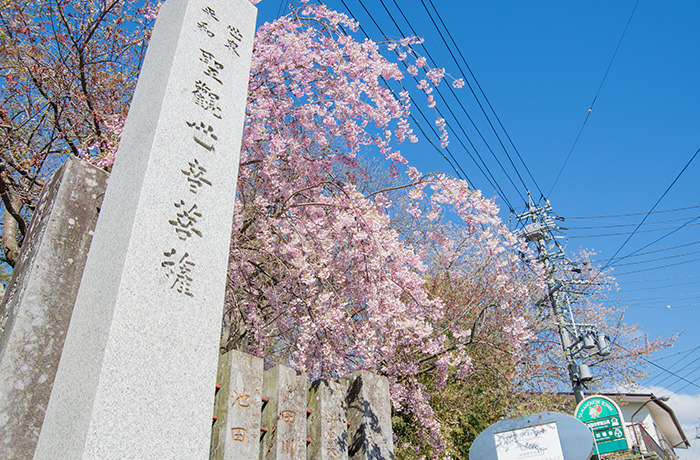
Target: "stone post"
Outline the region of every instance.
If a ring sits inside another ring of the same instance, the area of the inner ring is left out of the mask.
[[[259,452],[263,359],[235,350],[220,355],[217,382],[219,387],[216,393],[215,413],[216,419],[213,424],[210,460],[233,460],[256,459]]]
[[[44,187],[22,246],[22,251],[0,311],[2,330],[0,337],[0,458],[7,460],[16,459],[29,459],[33,457],[58,365],[75,300],[107,182],[108,173],[70,156]]]
[[[261,423],[265,431],[262,437],[260,447],[260,460],[280,460],[284,459],[297,460],[306,458],[306,396],[307,386],[306,375],[284,366],[277,366],[264,372],[263,377],[263,397],[268,399],[263,408]]]
[[[127,119],[87,261],[34,458],[38,460],[87,460],[206,459],[209,453],[219,341],[233,209],[255,25],[256,9],[246,0],[167,0],[161,7]]]
[[[317,380],[310,385],[307,398],[307,406],[311,413],[307,420],[307,435],[310,440],[307,450],[307,460],[348,460],[348,440],[347,407],[345,399],[348,385],[345,381],[337,382],[322,380]]]
[[[348,419],[350,423],[349,432],[349,459],[354,460],[381,460],[394,459],[393,438],[391,419],[391,405],[388,380],[384,377],[373,374],[367,371],[358,371],[353,373],[349,379],[349,387],[347,395]]]

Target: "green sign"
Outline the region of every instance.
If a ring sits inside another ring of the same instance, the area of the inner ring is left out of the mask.
[[[625,435],[624,426],[624,420],[620,410],[615,402],[607,398],[600,396],[594,396],[584,400],[577,406],[575,414],[576,418],[584,423],[592,433],[596,444],[598,453],[600,454],[625,450],[629,448]]]

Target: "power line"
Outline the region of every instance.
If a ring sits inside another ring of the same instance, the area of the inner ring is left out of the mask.
[[[449,148],[438,148],[411,111],[410,117],[421,132],[426,140],[443,158],[450,166],[453,170],[458,178],[467,180],[471,185],[473,183],[452,153]],[[439,136],[418,103],[414,105],[435,136],[439,138]],[[382,76],[380,79],[384,85],[394,96],[397,100],[401,98],[396,93],[396,92]],[[369,35],[358,21],[359,28],[366,38],[370,39]],[[356,19],[354,15],[344,0],[341,0],[346,9],[352,17]],[[447,151],[448,154],[452,160],[451,160],[444,154],[443,150]],[[504,195],[503,199],[508,203],[507,199]],[[494,189],[499,190],[495,185]],[[487,181],[489,180],[487,176]]]
[[[683,361],[687,358],[695,351],[699,348],[697,347],[692,349],[691,349],[684,353],[681,357],[676,360],[671,364],[666,366],[669,369],[671,369]],[[658,384],[659,384],[664,381],[670,376],[666,375]],[[646,380],[651,381],[652,379],[651,377]]]
[[[700,370],[700,365],[693,368],[682,374],[684,378],[683,382],[687,383],[674,391],[677,393],[680,392],[691,384],[691,381],[687,379],[689,378],[699,370]],[[669,383],[662,385],[670,390],[675,386],[679,385],[682,383],[681,379],[677,378]],[[656,383],[653,385],[662,386],[660,383]]]
[[[446,156],[440,147],[438,147],[428,135],[413,114],[411,113],[411,118],[423,135],[424,137],[433,147],[447,162],[452,168],[458,178],[463,178],[471,183],[471,181],[456,160],[449,151],[450,150],[446,149],[450,155],[457,165],[458,166],[453,165],[451,160]],[[423,117],[427,122],[427,119],[419,108],[419,111]],[[459,174],[461,170],[462,174]],[[460,171],[457,170],[458,167]]]
[[[668,310],[672,309],[675,310],[681,308],[691,307],[695,307],[700,305],[700,303],[694,302],[696,303],[680,304],[675,305],[667,304],[666,306],[660,305],[650,305],[630,304],[626,306],[630,307],[646,309],[664,309]]]
[[[603,268],[604,269],[608,267],[610,263],[614,260],[617,255],[622,250],[632,237],[646,220],[651,213],[658,205],[675,184],[684,172],[700,152],[700,147],[691,157],[686,164],[663,193],[637,226],[633,231],[613,255],[608,261]],[[682,226],[673,231],[679,230]]]
[[[590,105],[585,118],[579,130],[574,142],[569,151],[566,158],[559,171],[547,195],[550,196],[570,158],[578,142],[583,131],[592,112],[594,106],[615,59],[619,50],[626,33],[629,27],[635,12],[639,3],[639,0],[637,0],[627,22],[610,61],[605,72],[600,84]]]
[[[694,292],[692,293],[680,294],[665,296],[654,297],[644,298],[638,298],[624,299],[624,301],[629,302],[638,302],[655,300],[659,300],[679,298],[696,297],[700,296],[700,292]]]
[[[689,352],[700,349],[700,345],[697,346],[689,349],[683,350],[664,356],[655,358],[655,361],[659,361],[665,359],[679,355],[684,353]]]
[[[690,383],[690,382],[685,379],[684,377],[688,377],[693,372],[689,373],[686,372],[684,376],[682,377],[675,375],[674,376],[678,377],[678,378]],[[686,368],[695,363],[699,361],[700,361],[700,356],[699,356],[685,366]],[[668,380],[669,376],[668,375],[658,382],[657,381],[657,385],[659,385],[667,380]],[[672,382],[669,386],[675,384],[678,380]]]
[[[700,282],[696,281],[694,282],[675,284],[660,286],[650,286],[642,288],[630,289],[625,289],[624,291],[625,293],[630,292],[635,292],[649,290],[655,290],[671,288],[676,287],[688,286],[700,284]]]
[[[667,281],[671,280],[682,279],[695,278],[700,277],[700,274],[692,274],[694,275],[689,275],[674,277],[658,278],[654,279],[636,280],[625,281],[626,284],[637,283],[647,283],[661,281]]]
[[[276,15],[275,18],[280,18],[282,13],[283,14],[285,10],[286,12],[286,6],[285,1],[287,0],[281,0],[280,5],[279,7]],[[284,5],[284,9],[283,11],[283,7]]]
[[[565,220],[582,219],[598,219],[609,218],[626,217],[644,215],[648,213],[644,212],[637,212],[635,213],[605,215],[583,216],[565,217]],[[651,214],[664,213],[679,211],[683,210],[696,209],[700,208],[700,205],[690,206],[684,207],[665,210],[659,210],[651,212]]]
[[[700,251],[687,252],[687,253],[668,256],[657,258],[643,260],[639,261],[624,263],[614,263],[609,266],[619,267],[624,266],[632,265],[643,264],[656,261],[665,260],[682,257],[688,256],[688,255],[700,253]]]
[[[467,180],[468,182],[473,183],[459,163],[451,152],[449,148],[445,148],[452,161],[443,153],[443,149],[438,148],[432,140],[427,134],[421,125],[411,112],[411,118],[414,122],[425,138],[446,161],[451,166],[458,178]],[[439,135],[424,113],[419,104],[415,104],[415,108],[416,108],[435,136],[439,138]],[[382,76],[381,80],[384,84],[394,95],[398,100],[399,98],[395,92],[384,78]],[[356,17],[354,15],[344,0],[340,0],[352,17]],[[369,39],[369,35],[365,30],[362,25],[358,25],[363,34]],[[502,197],[510,207],[512,206],[505,195]],[[500,191],[497,185],[492,185],[495,189]],[[477,163],[477,166],[483,174],[483,172]],[[488,182],[490,183],[489,178],[486,176]]]
[[[450,85],[447,86],[449,90],[460,106],[470,122],[511,184],[522,200],[524,201],[524,197],[519,191],[512,179],[496,156],[495,153],[488,143],[476,124],[459,99]],[[459,128],[481,161],[484,167],[488,170],[486,164],[461,124],[462,123],[458,123]],[[440,87],[436,85],[435,90],[443,101],[445,106],[454,119],[458,119],[443,94]],[[397,29],[400,35],[406,36],[401,28],[387,7],[384,0],[380,0],[384,9]],[[375,25],[383,35],[387,36],[382,29],[369,12],[362,2],[360,2],[363,8]],[[400,7],[395,3],[397,8],[414,35],[418,35],[403,13]],[[423,47],[428,57],[432,62],[434,67],[437,65],[427,48]],[[445,121],[454,132],[455,136],[459,139],[456,132],[449,122]],[[496,182],[495,176],[489,172],[494,182]],[[465,145],[460,140],[460,144],[468,151]],[[438,111],[441,117],[443,115]],[[516,173],[520,176],[516,169]],[[404,61],[404,66],[407,66]]]
[[[693,370],[685,374],[685,377],[689,377],[694,374],[699,370],[700,370],[700,366],[696,366]],[[689,386],[689,383],[686,383],[686,384],[674,391],[677,393],[682,391]],[[669,385],[669,387],[674,384],[676,383],[674,382],[673,384]]]
[[[525,190],[529,190],[523,179],[518,169],[515,165],[507,149],[473,88],[466,77],[464,72],[449,46],[431,13],[423,1],[422,2],[423,6],[446,47],[453,60],[459,69],[462,76],[470,89],[471,92],[480,109],[507,158]],[[476,126],[454,91],[451,86],[447,86],[459,105],[472,123],[482,139],[494,157],[506,176],[510,179],[509,175],[501,165],[490,146],[489,146],[481,132]],[[417,34],[399,6],[396,0],[392,0],[398,10],[415,35]],[[435,65],[435,61],[430,54],[424,45],[424,48]],[[440,19],[447,34],[450,34],[449,30]],[[439,16],[439,11],[435,13]]]
[[[620,273],[616,273],[615,276],[620,276],[649,271],[681,265],[698,261],[700,261],[700,257],[695,259],[693,259],[686,261],[678,262],[676,263],[659,266],[643,269]]]
[[[437,9],[431,0],[429,2],[450,39],[454,48],[455,48],[491,111],[494,115],[498,123],[526,170],[526,171],[538,190],[541,196],[544,197],[544,194],[535,179],[507,131],[501,120],[484,91],[474,73],[464,57],[460,49],[446,25]],[[440,30],[437,26],[432,15],[423,0],[420,1],[427,12],[447,49],[460,70],[472,93],[479,104],[482,111],[488,120],[486,113],[471,85],[465,75],[459,63],[452,53],[450,48]]]
[[[690,381],[667,369],[659,365],[643,356],[638,356],[643,360],[648,363],[661,370],[679,378],[679,379],[684,381],[700,389],[700,385]],[[634,353],[625,347],[617,343],[613,343],[617,346],[621,348],[631,354]]]
[[[644,249],[645,249],[667,237],[692,224],[696,220],[699,218],[693,218],[677,228],[658,238],[651,242],[624,256],[617,259],[618,262],[627,258],[634,256]]]
[[[462,146],[488,181],[501,196],[508,206],[512,213],[514,212],[514,208],[507,196],[501,188],[493,175],[486,165],[468,136],[465,135],[470,144],[474,148],[477,155],[481,160],[489,175],[487,175],[472,155],[470,150],[466,147],[459,136],[456,136],[458,141]],[[386,36],[383,30],[371,14],[364,4],[360,2],[361,6],[382,35]],[[414,104],[428,124],[435,135],[439,137],[431,123],[427,122],[427,118],[421,109],[419,104]],[[345,1],[341,0],[346,9],[352,17],[356,18],[356,17]],[[360,29],[368,39],[370,37],[361,25]],[[455,162],[458,163],[447,147],[446,149]],[[452,128],[448,120],[446,121],[447,125]],[[438,113],[442,118],[442,115],[438,108]],[[408,65],[402,61],[405,67]],[[490,174],[493,183],[489,178]],[[461,167],[459,169],[463,171]]]
[[[662,249],[643,252],[639,252],[625,257],[625,258],[640,257],[640,256],[669,251],[681,248],[695,245],[700,244],[700,241],[691,242]],[[591,264],[596,263],[600,263],[605,262],[602,260],[594,260],[590,261]],[[616,262],[611,265],[619,265]],[[622,260],[621,258],[617,260]]]
[[[596,225],[592,226],[574,227],[560,227],[561,229],[566,230],[584,230],[593,229],[614,228],[631,227],[637,225],[634,223],[626,223],[624,224]],[[684,221],[688,217],[682,217],[684,218],[679,218],[648,222],[645,222],[644,225],[655,225],[664,223]],[[700,218],[700,216],[693,216],[696,218]]]
[[[641,227],[642,223],[638,224],[635,229],[631,232],[618,232],[597,234],[583,235],[568,235],[567,238],[582,238],[603,237],[614,236],[629,235],[629,238],[636,233],[647,233],[668,230],[673,229],[677,230],[681,228],[700,225],[700,222],[693,224],[686,224],[682,226],[672,226],[653,229],[637,230]],[[693,218],[694,221],[700,219],[700,216]]]

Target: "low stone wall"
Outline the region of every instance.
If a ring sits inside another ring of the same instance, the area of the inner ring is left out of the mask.
[[[220,356],[213,423],[210,460],[251,460],[259,458],[266,460],[291,459],[337,460],[394,459],[391,411],[388,382],[386,378],[364,371],[355,372],[350,377],[335,381],[318,380],[309,384],[306,375],[284,366],[276,366],[263,372],[263,359],[234,350]]]

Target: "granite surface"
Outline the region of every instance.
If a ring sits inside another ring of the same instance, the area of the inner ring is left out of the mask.
[[[257,459],[259,451],[260,435],[260,424],[262,404],[262,392],[263,360],[247,353],[232,350],[219,356],[219,369],[217,377],[218,386],[214,413],[217,419],[213,422],[210,455],[210,460],[230,460]]]
[[[247,0],[167,0],[161,7],[129,113],[87,261],[34,459],[48,460],[207,459],[209,452],[219,341],[232,216],[256,15],[256,9]]]
[[[353,460],[381,460],[394,459],[393,438],[391,419],[391,404],[388,381],[385,377],[376,375],[366,371],[356,371],[348,379],[348,388],[347,399],[349,430],[349,458]]]
[[[14,269],[0,313],[3,328],[0,337],[0,458],[7,460],[32,458],[46,410],[91,241],[108,178],[108,173],[71,156],[55,173],[43,189],[22,247],[20,258]]]

